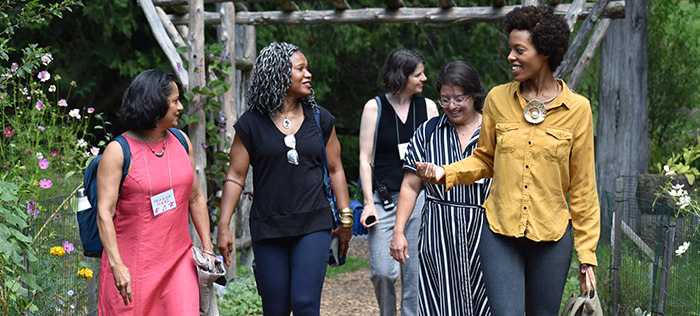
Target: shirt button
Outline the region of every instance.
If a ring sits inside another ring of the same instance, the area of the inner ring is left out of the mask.
[[[526,165],[525,168],[528,169],[529,169],[529,165]]]
[[[523,210],[527,210],[527,207],[523,207]]]
[[[526,185],[523,187],[526,189],[529,187]]]
[[[531,141],[528,141],[528,145],[531,145]]]

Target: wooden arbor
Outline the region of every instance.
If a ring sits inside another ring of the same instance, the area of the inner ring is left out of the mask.
[[[224,78],[232,87],[219,101],[227,118],[227,124],[232,124],[246,107],[244,97],[256,51],[255,26],[273,24],[354,24],[377,23],[461,23],[490,22],[502,20],[515,6],[504,6],[505,0],[494,0],[492,7],[459,7],[454,0],[439,0],[436,7],[406,8],[401,0],[384,0],[385,8],[364,8],[354,9],[344,0],[331,0],[335,10],[300,10],[295,2],[287,0],[267,0],[280,5],[281,11],[249,12],[242,0],[138,0],[160,45],[188,91],[204,86],[213,74],[207,71],[204,50],[204,24],[215,24],[219,26],[219,41],[225,48],[226,61],[239,71]],[[555,77],[563,78],[571,74],[568,83],[575,90],[610,23],[610,19],[625,17],[625,1],[600,0],[595,3],[588,3],[584,0],[574,0],[569,4],[559,4],[560,0],[548,0],[548,4],[554,6],[556,13],[565,16],[572,31],[576,19],[586,19],[574,38],[562,64],[555,73]],[[206,162],[205,152],[198,144],[204,144],[206,120],[202,119],[190,125],[189,134],[193,144],[197,170],[203,191],[207,192],[204,170]],[[190,114],[204,119],[204,97],[196,94],[190,103]],[[204,3],[216,3],[217,12],[207,12],[204,8]],[[543,5],[543,0],[523,0],[523,5]],[[228,128],[224,139],[230,145],[233,139],[233,130]],[[187,53],[181,56],[175,48],[187,46]],[[240,243],[249,245],[249,241],[244,239],[236,241],[240,248]],[[246,205],[242,204],[238,214],[245,213]],[[174,14],[166,14],[163,7],[169,7]],[[187,69],[182,69],[183,57],[188,63]],[[580,50],[589,39],[583,54]],[[243,219],[237,216],[235,220],[239,222]],[[248,225],[240,225],[245,229]]]

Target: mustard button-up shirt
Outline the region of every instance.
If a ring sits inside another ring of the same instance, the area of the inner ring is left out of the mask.
[[[595,176],[592,114],[589,101],[571,90],[563,81],[558,79],[563,88],[560,94],[547,109],[544,121],[536,125],[526,121],[523,114],[526,103],[519,90],[519,83],[515,81],[495,87],[489,93],[484,104],[482,128],[477,147],[472,156],[458,162],[444,166],[446,173],[446,191],[458,184],[469,184],[478,179],[493,177],[491,193],[485,202],[484,206],[490,227],[495,233],[513,237],[525,237],[534,241],[557,241],[563,236],[570,220],[574,229],[575,248],[581,263],[597,265],[595,253],[600,233],[600,213]]]

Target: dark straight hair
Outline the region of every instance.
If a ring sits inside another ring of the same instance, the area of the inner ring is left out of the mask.
[[[122,123],[127,129],[139,132],[155,128],[158,121],[165,116],[169,108],[169,102],[168,98],[172,92],[173,87],[170,83],[177,83],[177,77],[171,73],[165,73],[159,69],[150,69],[140,73],[134,78],[129,86],[124,93],[121,106],[118,115]]]
[[[413,73],[417,66],[422,63],[425,64],[425,60],[417,51],[409,49],[399,49],[392,52],[387,58],[380,71],[380,77],[386,90],[391,93],[397,93],[401,91],[405,88],[409,75]]]

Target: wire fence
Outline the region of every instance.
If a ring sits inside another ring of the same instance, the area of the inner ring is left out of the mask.
[[[606,307],[606,315],[635,315],[641,311],[644,315],[700,315],[700,253],[698,249],[700,242],[696,233],[700,223],[697,218],[676,217],[676,205],[671,205],[665,200],[658,200],[655,205],[655,190],[644,190],[650,186],[645,178],[627,177],[618,179],[616,192],[604,192],[601,197],[602,223],[600,240],[597,254],[599,259],[598,275],[600,297]],[[690,243],[688,251],[682,252],[684,243]]]
[[[36,276],[37,282],[43,290],[30,298],[38,308],[38,311],[28,313],[38,315],[97,315],[97,286],[99,278],[99,261],[84,256],[77,225],[77,221],[72,203],[64,200],[69,196],[64,195],[36,202],[39,212],[33,217],[29,231],[31,236],[39,235],[35,243],[37,248],[38,260],[30,262],[26,259],[28,271]],[[94,273],[89,282],[76,273],[82,268],[90,268]],[[65,254],[61,256],[51,255],[49,250],[53,247],[64,247]]]

